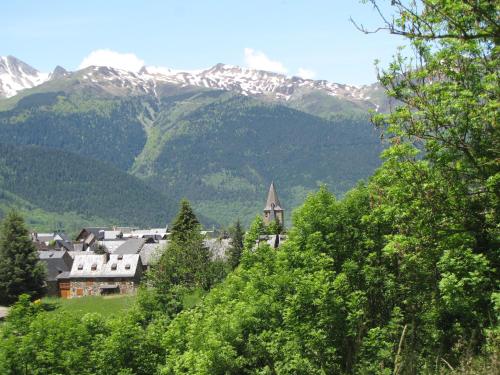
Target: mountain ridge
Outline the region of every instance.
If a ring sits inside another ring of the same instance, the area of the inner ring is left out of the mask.
[[[380,104],[371,96],[381,89],[378,84],[364,85],[359,87],[354,85],[334,83],[324,80],[317,80],[307,79],[296,76],[287,76],[283,74],[219,63],[207,69],[192,71],[184,71],[148,66],[144,66],[137,72],[123,70],[108,66],[90,66],[70,73],[59,66],[51,73],[41,73],[18,59],[12,57],[11,66],[26,66],[32,72],[31,76],[39,76],[44,78],[26,80],[22,69],[10,69],[11,73],[21,72],[18,78],[14,73],[9,76],[0,76],[0,88],[3,81],[19,81],[19,85],[8,90],[0,90],[0,97],[8,98],[14,96],[26,88],[32,88],[43,84],[50,80],[61,78],[77,78],[83,82],[94,83],[108,83],[113,82],[124,89],[128,88],[126,94],[150,94],[158,96],[157,89],[158,85],[174,85],[182,87],[195,87],[230,91],[246,96],[253,96],[276,101],[287,102],[308,91],[319,92],[329,96],[341,98],[370,109],[379,110]],[[8,58],[1,57],[0,62]]]

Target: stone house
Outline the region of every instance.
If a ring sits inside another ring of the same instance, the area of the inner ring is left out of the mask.
[[[46,266],[47,275],[46,284],[47,295],[52,296],[59,296],[60,294],[59,282],[64,276],[68,274],[72,267],[73,261],[72,257],[69,255],[68,251],[62,250],[47,250],[38,252],[40,261]]]
[[[94,295],[119,294],[134,294],[140,282],[143,272],[143,268],[139,254],[103,254],[101,255],[91,253],[76,255],[68,278],[69,282],[69,298]]]

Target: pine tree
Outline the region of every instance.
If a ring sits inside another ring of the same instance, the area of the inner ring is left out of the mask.
[[[243,249],[243,244],[244,232],[241,226],[239,219],[238,219],[233,229],[231,234],[232,244],[231,248],[229,250],[229,257],[228,261],[232,268],[236,268],[239,264]]]
[[[211,285],[210,275],[210,271],[211,262],[209,249],[204,245],[204,237],[200,232],[201,226],[188,201],[184,198],[181,202],[179,211],[173,225],[171,239],[166,249],[156,264],[152,266],[148,276],[150,284],[163,294],[170,296],[173,290],[198,288],[209,289]]]
[[[182,199],[180,203],[180,209],[174,222],[172,226],[172,233],[171,237],[173,241],[176,240],[185,241],[194,230],[200,230],[200,223],[191,207],[190,202],[186,199]]]
[[[15,302],[20,294],[27,293],[34,298],[41,296],[44,288],[45,276],[45,270],[43,264],[39,262],[38,254],[30,238],[29,233],[25,226],[23,218],[16,211],[11,211],[6,217],[3,222],[0,229],[0,304],[9,304]]]

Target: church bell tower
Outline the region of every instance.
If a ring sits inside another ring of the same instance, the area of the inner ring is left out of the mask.
[[[284,211],[279,201],[274,182],[272,182],[269,189],[266,205],[263,212],[264,212],[263,218],[266,225],[267,225],[277,219],[284,226]]]

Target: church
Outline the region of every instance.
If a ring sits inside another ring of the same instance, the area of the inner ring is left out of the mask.
[[[267,225],[273,222],[277,219],[281,225],[284,225],[284,211],[279,200],[277,192],[273,181],[270,186],[265,207],[264,210],[264,214],[263,218],[266,225]]]

